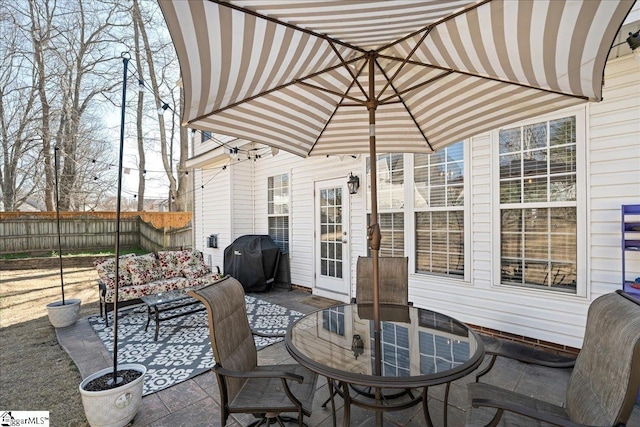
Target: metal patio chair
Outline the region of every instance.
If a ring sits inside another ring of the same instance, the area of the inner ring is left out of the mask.
[[[303,415],[310,416],[318,375],[298,364],[274,365],[259,366],[257,362],[257,352],[253,335],[274,336],[261,334],[252,331],[249,324],[245,303],[244,287],[235,278],[228,276],[218,282],[189,292],[189,295],[200,300],[206,306],[212,348],[216,363],[212,369],[216,375],[221,397],[221,413],[222,425],[226,425],[230,413],[248,413],[260,418],[254,425],[277,423],[282,426],[286,418],[279,415],[283,413],[297,413],[298,426],[303,426]]]
[[[575,362],[566,391],[566,407],[559,406],[492,385],[478,382],[467,385],[472,408],[467,415],[467,427],[502,425],[501,418],[505,425],[536,425],[534,420],[561,426],[624,426],[632,413],[640,385],[640,301],[619,290],[597,298],[589,307],[583,346]],[[555,367],[566,367],[567,363],[560,361]],[[529,358],[526,363],[535,363]]]
[[[408,257],[379,257],[379,296],[380,304],[393,304],[405,306],[409,305],[408,294]],[[356,269],[356,296],[352,299],[351,303],[368,304],[373,303],[373,261],[371,257],[362,257],[358,257]]]

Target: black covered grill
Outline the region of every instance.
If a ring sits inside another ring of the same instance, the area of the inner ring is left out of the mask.
[[[288,258],[287,254],[281,254],[280,249],[269,235],[246,235],[238,238],[224,250],[224,272],[237,279],[242,285],[246,292],[262,292],[270,290],[275,283],[284,279],[289,281],[288,286],[290,286],[289,272],[281,270],[288,267]]]

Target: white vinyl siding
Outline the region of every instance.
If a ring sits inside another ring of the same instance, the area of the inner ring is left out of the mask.
[[[205,165],[201,170],[196,170],[194,174],[194,225],[195,233],[194,248],[203,251],[205,263],[210,264],[214,272],[218,266],[223,271],[224,261],[224,248],[230,244],[233,239],[230,220],[232,206],[228,203],[220,203],[219,200],[227,200],[231,197],[230,180],[230,169],[222,170],[222,164]],[[212,234],[218,234],[218,248],[207,248],[207,237]]]
[[[577,127],[584,135],[577,149],[577,257],[578,267],[576,293],[550,292],[545,289],[500,284],[500,222],[498,130],[477,135],[465,142],[465,251],[467,255],[464,279],[428,274],[409,274],[409,299],[418,307],[431,309],[454,317],[463,322],[527,337],[575,347],[581,347],[588,305],[598,296],[621,288],[620,221],[620,205],[640,202],[640,92],[640,79],[637,62],[630,55],[608,62],[605,74],[604,101],[562,111],[553,115],[505,126],[505,129],[573,115],[584,117]],[[194,180],[196,203],[194,210],[195,245],[200,248],[205,244],[205,237],[214,232],[220,233],[219,254],[236,236],[249,233],[268,234],[266,179],[270,176],[288,173],[291,179],[290,260],[292,283],[314,289],[314,182],[347,177],[351,171],[364,183],[367,169],[364,157],[339,156],[302,158],[281,151],[277,155],[235,165],[232,177],[221,173],[209,184],[201,207],[200,177]],[[356,258],[366,253],[367,186],[363,184],[357,194],[349,196],[351,228],[347,237],[351,263],[351,280],[354,285]],[[405,187],[401,200],[408,202],[399,212],[404,212],[405,251],[411,265],[415,265],[415,248],[412,243],[415,226],[414,189]],[[413,182],[413,154],[404,154],[405,181]],[[627,264],[630,273],[640,277],[640,263]],[[233,208],[227,205],[230,190],[234,201]]]
[[[622,282],[621,271],[621,218],[620,209],[623,204],[640,204],[640,103],[640,76],[638,63],[630,55],[608,63],[606,67],[604,100],[600,103],[590,105],[589,144],[590,149],[588,178],[590,193],[589,218],[589,248],[590,300],[619,288]],[[640,260],[632,261],[627,260],[627,275],[640,276]]]
[[[255,170],[255,234],[268,234],[267,194],[265,183],[268,177],[277,174],[288,173],[291,181],[290,195],[291,209],[293,213],[290,217],[290,236],[289,257],[292,283],[310,288],[314,286],[315,261],[314,238],[314,182],[324,180],[344,177],[345,183],[350,170],[356,175],[363,176],[364,168],[359,160],[347,155],[342,161],[336,157],[314,157],[304,159],[281,150],[275,157],[266,156],[253,163]],[[350,216],[351,228],[346,236],[351,248],[350,252],[352,269],[351,274],[351,283],[354,284],[356,258],[366,254],[365,214],[363,206],[365,193],[361,187],[357,195],[350,195],[351,205]]]

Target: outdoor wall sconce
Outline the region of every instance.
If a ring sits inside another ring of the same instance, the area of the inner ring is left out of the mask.
[[[363,354],[364,352],[364,343],[359,334],[354,334],[353,336],[351,350],[353,351],[355,359],[357,360],[358,356]]]
[[[629,31],[629,36],[626,40],[636,59],[636,60],[640,59],[640,49],[638,49],[640,46],[640,30],[639,30],[634,33],[630,32]]]
[[[630,48],[635,51],[639,46],[640,48],[640,30],[634,33],[630,32],[629,31],[629,36],[626,40],[629,45]]]
[[[350,172],[347,183],[348,189],[350,194],[356,194],[358,190],[359,186],[359,177],[355,176]]]

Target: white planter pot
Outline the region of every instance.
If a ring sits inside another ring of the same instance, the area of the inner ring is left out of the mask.
[[[77,299],[66,299],[64,306],[60,300],[47,305],[48,316],[51,324],[56,328],[60,328],[69,326],[75,323],[78,319],[80,310],[81,300]]]
[[[142,372],[141,376],[132,382],[112,389],[100,391],[90,391],[84,390],[85,385],[95,379],[104,375],[112,372],[114,368],[107,368],[90,375],[81,382],[79,388],[85,413],[87,420],[92,427],[122,427],[126,425],[134,418],[142,403],[143,383],[146,367],[139,364],[123,364],[118,366],[118,371],[123,370],[130,369]]]

